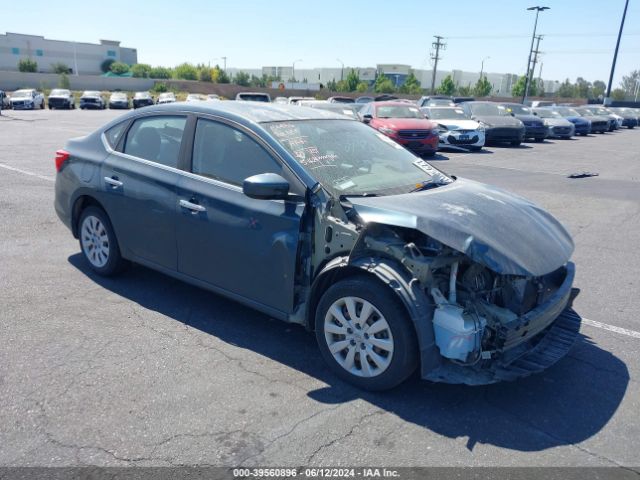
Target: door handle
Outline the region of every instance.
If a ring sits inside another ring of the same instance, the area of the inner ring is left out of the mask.
[[[190,210],[195,213],[201,212],[205,212],[207,210],[204,206],[182,199],[178,201],[181,208],[182,207]]]
[[[115,188],[119,188],[123,186],[123,182],[119,181],[117,178],[111,177],[104,177],[104,181],[115,189]]]

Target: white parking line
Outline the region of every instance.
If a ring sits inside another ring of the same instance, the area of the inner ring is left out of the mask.
[[[613,332],[624,335],[640,339],[640,332],[627,329],[615,326],[592,320],[584,318],[582,318],[582,322],[587,325],[598,328]]]
[[[582,318],[582,322],[587,325],[620,334],[640,339],[640,332],[619,327],[588,319],[586,318]],[[47,181],[54,182],[56,178],[41,175],[31,172],[13,167],[0,163],[0,168],[2,168],[27,175],[42,179]]]
[[[0,163],[0,168],[4,168],[4,169],[20,173],[42,179],[47,181],[54,182],[55,182],[55,178],[41,175],[31,172],[13,167]]]

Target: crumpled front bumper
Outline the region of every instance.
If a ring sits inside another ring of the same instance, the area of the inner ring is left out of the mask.
[[[560,287],[543,303],[504,327],[502,351],[496,356],[490,359],[482,360],[472,366],[459,365],[443,358],[439,366],[427,372],[423,371],[423,378],[431,381],[449,383],[461,383],[471,385],[480,385],[513,380],[541,372],[553,365],[568,353],[579,333],[581,318],[570,306],[575,297],[572,286],[575,275],[575,266],[570,261],[566,266],[566,275]]]

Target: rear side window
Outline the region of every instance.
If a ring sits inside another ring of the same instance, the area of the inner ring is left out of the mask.
[[[192,172],[198,174],[236,185],[241,185],[245,178],[255,175],[265,173],[282,173],[282,166],[264,148],[246,134],[225,124],[208,120],[200,119],[197,124],[193,148],[192,165]]]
[[[126,121],[116,125],[107,130],[104,134],[107,142],[110,147],[115,150],[121,138],[124,133],[126,126]]]
[[[186,124],[186,116],[154,116],[136,120],[128,131],[125,143],[124,153],[170,167],[177,168],[179,155],[183,134]]]

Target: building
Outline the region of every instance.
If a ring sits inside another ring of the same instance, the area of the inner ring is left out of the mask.
[[[119,41],[101,40],[99,44],[54,40],[46,39],[42,36],[20,34],[7,32],[6,34],[0,34],[0,70],[17,71],[19,59],[29,58],[37,62],[39,72],[48,73],[53,71],[52,64],[62,63],[68,66],[71,73],[78,73],[84,75],[98,75],[102,73],[101,64],[107,59],[111,59],[131,65],[137,63],[137,50],[133,48],[121,47]]]

